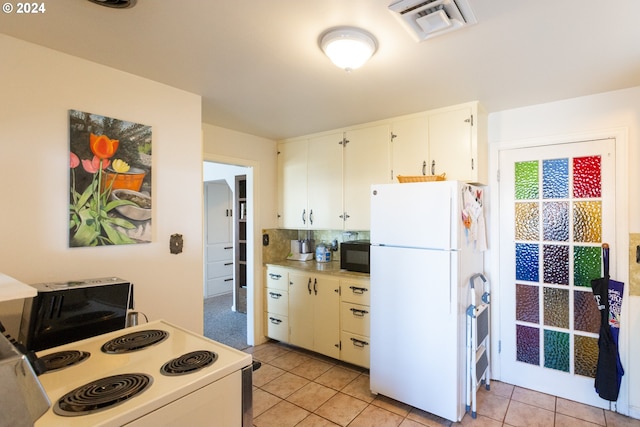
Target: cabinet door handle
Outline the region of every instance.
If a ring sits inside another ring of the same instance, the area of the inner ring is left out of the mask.
[[[231,263],[225,263],[224,265],[226,266],[233,265],[233,262],[229,262]]]
[[[426,168],[427,166],[426,161],[423,161],[422,170],[422,174],[423,176],[426,175]]]
[[[274,280],[279,280],[282,276],[280,274],[270,273],[269,274],[270,278]]]
[[[365,294],[363,293],[369,290],[366,288],[351,286],[350,287],[350,288],[354,294]]]
[[[303,224],[306,224],[306,209],[303,209],[302,216],[302,220]]]
[[[269,292],[270,297],[275,299],[279,299],[281,296],[282,298],[282,294],[273,292]]]
[[[309,216],[309,221],[310,225],[313,225],[313,211],[314,210],[310,209]]]
[[[310,296],[311,294],[311,278],[309,278],[308,283],[308,292]]]
[[[369,312],[366,310],[351,308],[350,310],[354,316],[361,317],[365,317],[363,316]]]
[[[233,281],[235,279],[231,278],[228,278],[224,280],[225,282],[229,281]]]
[[[233,246],[228,246],[223,248],[226,250],[234,249],[233,248]]]
[[[271,323],[278,325],[283,322],[282,321],[282,320],[272,317],[269,318],[269,319]]]
[[[351,338],[351,340],[354,346],[363,348],[364,346],[369,345],[369,343],[365,341],[354,338]]]
[[[314,291],[314,293],[316,296],[318,292],[317,291],[317,279],[314,279],[314,283],[313,287]]]
[[[436,163],[434,159],[431,164],[431,175],[435,175],[435,169]]]

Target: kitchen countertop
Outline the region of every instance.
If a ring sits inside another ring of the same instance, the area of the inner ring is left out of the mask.
[[[279,261],[275,261],[264,264],[267,266],[280,267],[293,269],[313,273],[319,273],[347,278],[369,279],[370,275],[366,273],[355,272],[346,270],[340,268],[340,263],[338,262],[319,263],[314,260],[304,261],[285,260]]]

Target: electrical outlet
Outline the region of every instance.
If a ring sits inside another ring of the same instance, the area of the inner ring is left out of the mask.
[[[265,233],[262,237],[262,242],[263,246],[268,246],[269,244],[269,235]]]

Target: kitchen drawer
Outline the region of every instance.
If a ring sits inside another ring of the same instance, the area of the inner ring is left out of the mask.
[[[369,286],[370,284],[368,280],[344,279],[341,282],[341,301],[346,302],[363,305],[370,306],[370,295]]]
[[[233,260],[226,260],[224,261],[217,261],[209,263],[207,267],[207,278],[211,279],[217,277],[233,277]]]
[[[370,368],[370,351],[369,338],[367,337],[343,331],[341,333],[341,344],[340,359],[343,361],[367,368]]]
[[[288,315],[288,292],[277,289],[272,289],[266,288],[266,308],[267,312],[282,315]]]
[[[268,268],[266,275],[267,275],[266,286],[267,288],[285,290],[283,291],[288,291],[289,286],[289,282],[288,271],[284,269],[274,268]]]
[[[266,312],[266,322],[267,336],[273,339],[283,342],[288,342],[289,340],[288,336],[289,332],[288,317],[273,313]]]
[[[233,247],[233,243],[229,242],[217,244],[212,245],[208,245],[206,250],[207,256],[207,262],[219,261],[224,260],[232,260],[234,254]]]
[[[369,336],[370,326],[370,307],[351,303],[341,302],[341,329],[344,331],[364,336]]]
[[[218,296],[227,293],[232,292],[233,288],[233,277],[224,278],[226,277],[219,277],[206,280],[206,297]]]

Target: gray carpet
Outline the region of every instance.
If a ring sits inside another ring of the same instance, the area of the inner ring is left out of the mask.
[[[228,293],[220,296],[208,298],[204,300],[204,335],[209,338],[240,350],[244,350],[248,347],[246,339],[247,331],[247,318],[246,314],[235,312],[231,310],[233,299],[232,293]]]

